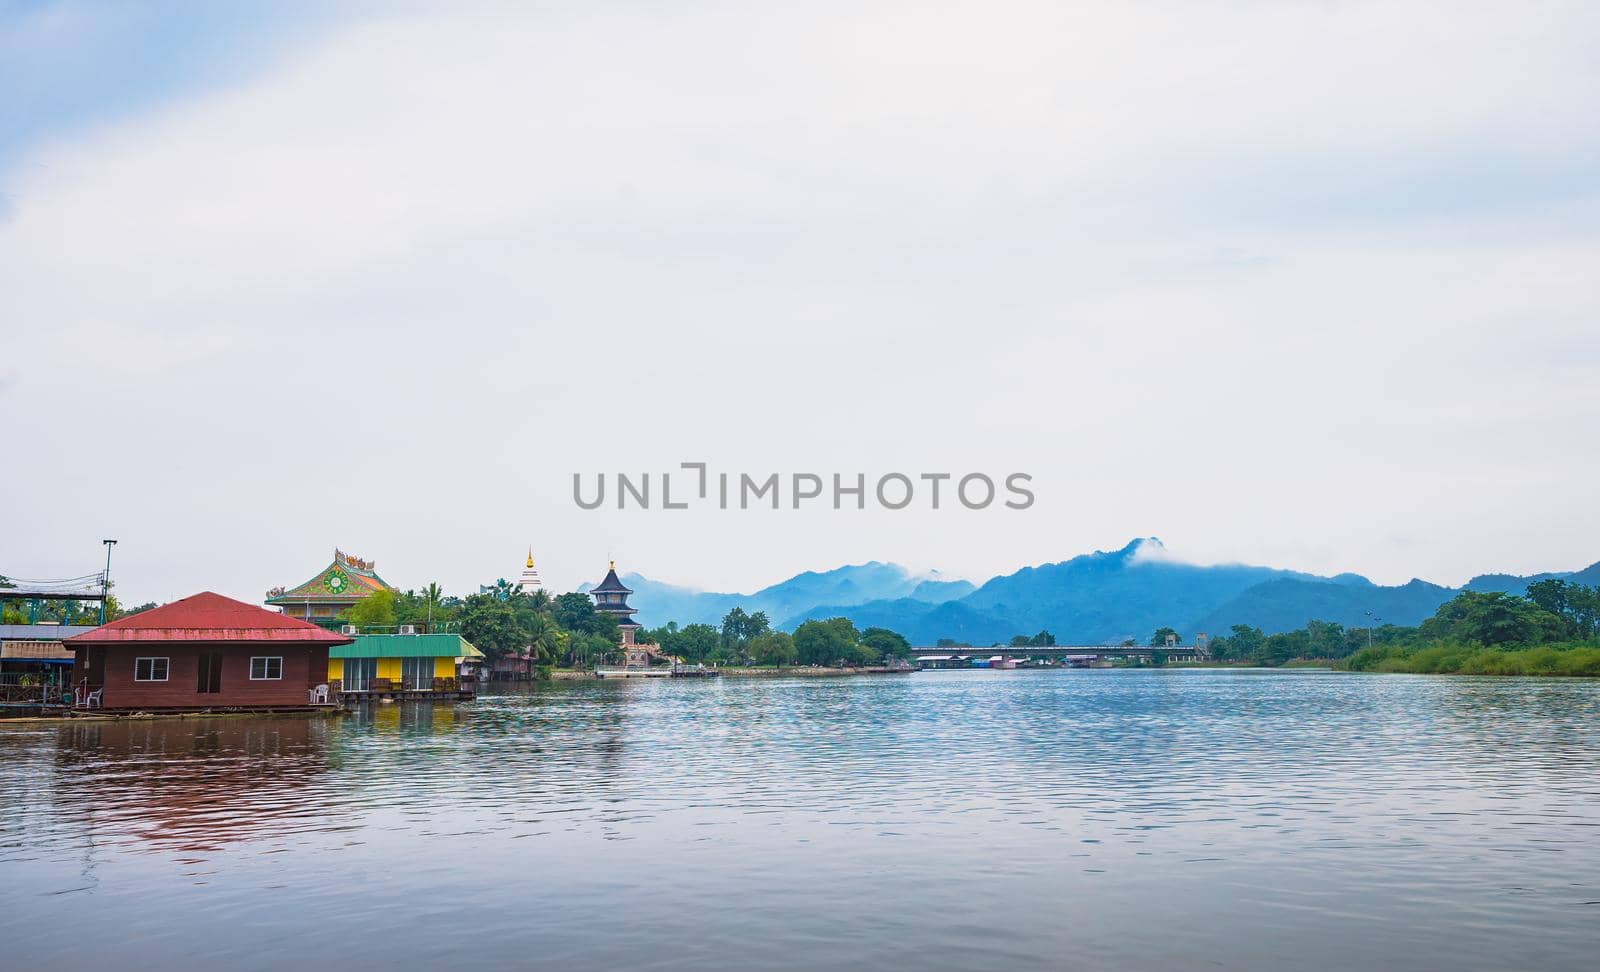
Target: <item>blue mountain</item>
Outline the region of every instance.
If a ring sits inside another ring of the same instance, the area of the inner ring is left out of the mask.
[[[1600,561],[1582,570],[1569,572],[1550,572],[1524,576],[1505,574],[1486,574],[1471,578],[1464,587],[1468,590],[1486,592],[1500,592],[1522,595],[1530,584],[1547,579],[1559,579],[1589,587],[1600,585]]]
[[[1246,624],[1270,633],[1299,629],[1312,619],[1363,627],[1373,623],[1373,615],[1386,623],[1413,626],[1432,615],[1439,606],[1454,597],[1459,591],[1414,579],[1406,585],[1387,587],[1368,583],[1353,585],[1331,580],[1309,580],[1297,578],[1279,578],[1253,586],[1184,625],[1185,634],[1200,632],[1225,635],[1233,624]]]
[[[1233,624],[1247,624],[1271,633],[1295,629],[1314,619],[1361,627],[1374,615],[1394,624],[1415,625],[1460,591],[1418,580],[1396,586],[1377,585],[1359,574],[1343,573],[1330,577],[1244,564],[1198,566],[1173,560],[1157,538],[1140,538],[1116,550],[1096,552],[995,577],[980,586],[912,572],[896,564],[875,562],[800,574],[750,594],[702,592],[629,574],[622,579],[632,588],[640,622],[652,626],[668,622],[717,624],[732,607],[765,612],[775,625],[789,631],[807,619],[846,616],[859,627],[882,626],[901,632],[916,645],[932,645],[941,637],[981,646],[1049,629],[1061,643],[1102,644],[1132,638],[1143,641],[1158,627],[1173,626],[1187,639],[1199,632],[1224,635]],[[1600,562],[1580,571],[1530,575],[1488,574],[1473,578],[1464,589],[1522,593],[1530,583],[1549,577],[1600,586]]]
[[[937,573],[917,574],[899,565],[874,561],[825,571],[807,571],[750,594],[702,592],[649,579],[637,573],[627,573],[620,579],[635,592],[629,602],[639,609],[636,617],[642,625],[657,626],[674,620],[681,625],[696,623],[720,624],[722,617],[736,605],[751,613],[763,610],[776,625],[786,618],[804,614],[821,603],[849,609],[870,602],[903,599],[930,606],[963,597],[975,589],[968,580],[944,581]],[[584,584],[579,590],[588,590],[593,584]]]

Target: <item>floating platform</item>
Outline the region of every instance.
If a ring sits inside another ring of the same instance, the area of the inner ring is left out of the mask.
[[[597,667],[594,672],[596,678],[703,678],[716,677],[721,674],[717,669],[700,666],[674,665],[669,667]]]

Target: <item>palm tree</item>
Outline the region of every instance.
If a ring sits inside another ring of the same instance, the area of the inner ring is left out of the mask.
[[[443,595],[442,589],[437,582],[430,582],[422,593],[427,611],[427,620],[431,629],[431,617],[433,609],[441,603]]]
[[[533,660],[542,662],[554,658],[560,647],[559,630],[547,616],[542,614],[535,614],[529,619],[527,629],[527,649]]]

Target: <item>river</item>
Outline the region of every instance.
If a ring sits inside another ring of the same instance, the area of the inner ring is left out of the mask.
[[[265,717],[0,726],[0,966],[19,969],[278,968],[293,964],[365,968],[740,969],[1426,969],[1592,969],[1600,935],[1600,682],[1287,672],[1278,670],[929,672],[879,677],[548,683],[455,706],[387,706],[339,719]]]

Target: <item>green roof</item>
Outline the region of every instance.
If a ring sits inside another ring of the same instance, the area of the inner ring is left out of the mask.
[[[329,649],[329,659],[356,658],[436,657],[483,657],[481,652],[459,634],[379,634],[357,635],[351,644],[334,646]]]

